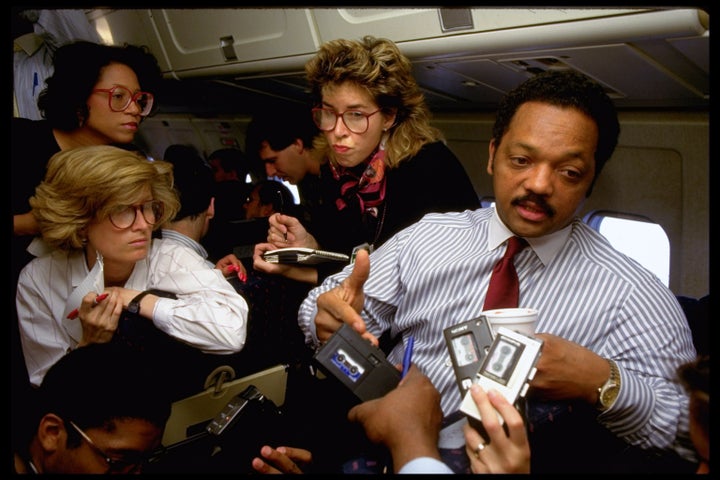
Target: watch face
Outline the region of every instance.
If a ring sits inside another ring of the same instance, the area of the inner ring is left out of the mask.
[[[601,403],[605,406],[610,406],[614,401],[618,393],[618,389],[617,385],[610,385],[601,392]]]

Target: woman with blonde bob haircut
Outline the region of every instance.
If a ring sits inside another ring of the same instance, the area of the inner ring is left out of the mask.
[[[245,344],[248,307],[245,301],[224,278],[221,272],[208,266],[192,249],[175,249],[171,255],[162,254],[152,238],[152,233],[175,216],[180,206],[173,184],[172,164],[162,161],[151,161],[138,153],[111,146],[90,146],[59,152],[50,159],[45,178],[29,201],[44,241],[51,250],[32,260],[20,273],[16,302],[23,350],[31,385],[39,385],[49,367],[69,350],[89,344],[109,342],[115,335],[124,310],[149,321],[154,327],[181,343],[206,353],[228,354],[240,351]]]
[[[461,163],[445,144],[442,133],[430,124],[430,113],[422,92],[413,76],[411,63],[391,40],[367,36],[359,40],[336,39],[325,43],[305,67],[314,107],[309,113],[322,133],[314,142],[314,148],[329,160],[320,168],[322,206],[313,215],[307,231],[294,217],[278,214],[271,216],[267,244],[257,245],[254,260],[255,267],[269,273],[280,273],[295,279],[315,283],[341,268],[341,264],[319,265],[316,275],[296,274],[297,267],[264,263],[260,255],[267,249],[291,247],[319,248],[350,254],[359,245],[379,246],[391,236],[431,212],[461,211],[480,207],[479,199],[470,180]]]

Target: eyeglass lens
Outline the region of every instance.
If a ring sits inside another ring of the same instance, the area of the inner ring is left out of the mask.
[[[150,201],[140,205],[135,206],[133,205],[120,207],[110,213],[110,219],[114,226],[118,228],[127,228],[133,225],[135,222],[138,210],[140,210],[145,221],[150,225],[154,225],[162,215],[163,211],[163,204],[158,201]]]
[[[343,112],[341,116],[346,127],[353,133],[364,133],[369,128],[369,118],[380,110],[368,114],[358,111],[349,111]],[[317,108],[312,110],[314,120],[319,129],[323,131],[330,131],[334,129],[339,115],[335,111],[325,108]]]
[[[127,88],[120,86],[115,86],[110,91],[110,106],[113,111],[124,111],[129,107],[132,101],[136,101],[141,110],[141,115],[147,115],[151,111],[154,99],[152,95],[146,92],[138,92],[133,95]]]
[[[139,453],[131,454],[127,454],[122,458],[112,458],[103,450],[98,447],[92,439],[88,436],[86,432],[79,427],[72,421],[70,421],[71,426],[75,429],[95,452],[104,459],[108,466],[109,472],[122,473],[127,473],[138,472],[144,464],[149,463],[150,455],[146,455]]]

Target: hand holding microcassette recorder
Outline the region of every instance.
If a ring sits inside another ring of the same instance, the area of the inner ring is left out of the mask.
[[[541,353],[542,340],[518,332],[502,326],[492,329],[485,314],[476,318],[453,326],[443,330],[452,361],[461,395],[463,399],[460,410],[467,415],[471,425],[482,431],[480,414],[468,390],[473,383],[479,384],[486,390],[494,389],[500,392],[512,405],[525,396],[536,371],[535,367]],[[505,420],[498,414],[501,423]]]

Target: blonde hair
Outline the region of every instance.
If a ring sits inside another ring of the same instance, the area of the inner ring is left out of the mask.
[[[180,205],[173,187],[172,165],[164,161],[151,161],[139,153],[108,145],[100,145],[61,151],[49,159],[45,177],[29,201],[44,240],[53,247],[65,250],[82,249],[87,227],[90,223],[106,219],[112,208],[122,204],[133,204],[144,188],[149,187],[153,198],[165,204],[163,214],[153,228],[157,229],[174,217]]]
[[[390,129],[390,134],[386,146],[386,162],[389,167],[395,167],[401,162],[416,155],[423,145],[444,139],[440,130],[430,125],[430,112],[425,102],[424,96],[412,74],[412,66],[408,58],[402,54],[396,44],[387,39],[366,36],[360,41],[341,39],[329,41],[323,44],[316,55],[304,67],[314,100],[317,104],[321,104],[323,88],[350,82],[367,91],[386,115],[396,112],[396,121]],[[325,151],[329,148],[325,136],[321,135],[314,141],[314,146]]]

